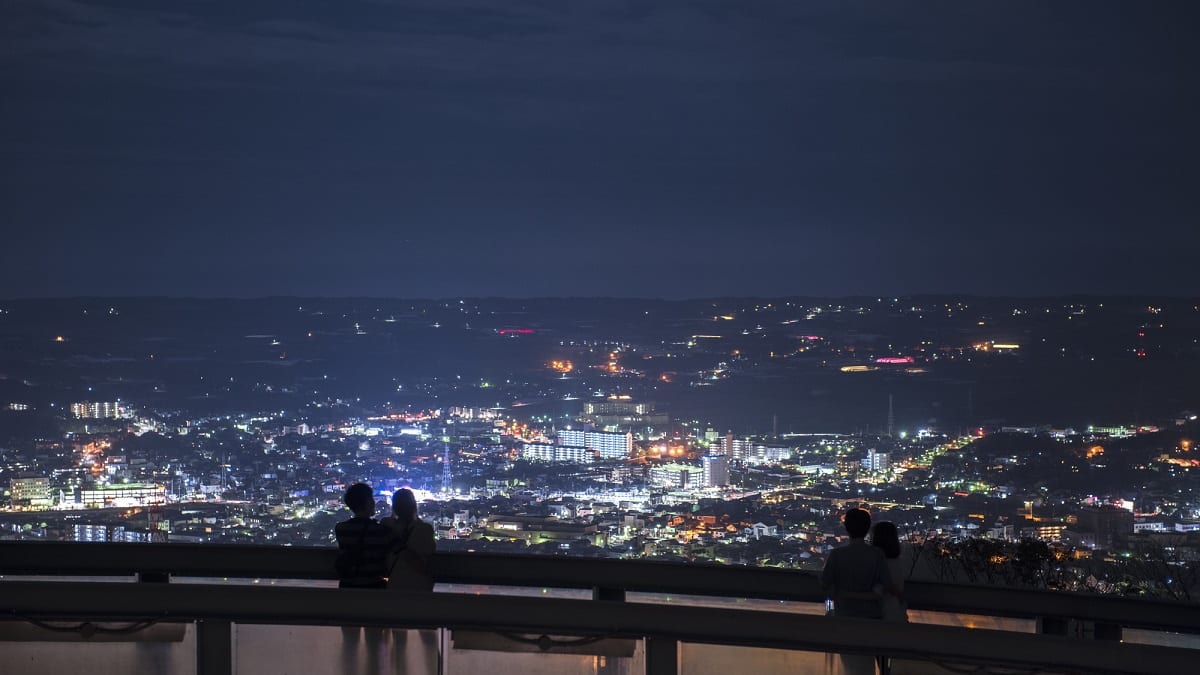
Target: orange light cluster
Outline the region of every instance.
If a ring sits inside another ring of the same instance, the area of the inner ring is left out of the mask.
[[[1086,453],[1086,458],[1091,459],[1104,455],[1104,449],[1101,445],[1096,445],[1089,448]]]
[[[111,448],[111,441],[105,440],[97,440],[86,444],[76,445],[77,449],[84,455],[99,455]]]
[[[563,374],[572,372],[575,368],[573,363],[569,360],[552,360],[549,365],[550,369]]]
[[[1187,468],[1200,467],[1200,460],[1183,458],[1168,458],[1165,463],[1172,464]]]
[[[659,443],[651,446],[651,454],[655,456],[664,457],[681,457],[685,455],[687,451],[686,445],[669,445],[665,443]]]
[[[538,430],[534,429],[527,425],[519,422],[514,421],[505,428],[502,433],[526,442],[532,442],[544,439],[544,435]]]

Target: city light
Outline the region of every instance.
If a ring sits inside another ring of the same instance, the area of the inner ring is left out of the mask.
[[[1070,342],[1051,332],[1047,349],[1021,349],[1011,342],[962,340],[978,320],[966,306],[950,305],[957,318],[917,332],[868,313],[875,304],[796,307],[796,320],[837,320],[827,336],[796,336],[785,321],[748,320],[721,338],[694,330],[709,314],[629,322],[548,330],[533,342],[487,342],[486,335],[531,335],[481,318],[522,313],[540,326],[570,324],[536,302],[480,301],[470,329],[433,301],[396,311],[314,313],[304,334],[322,334],[320,353],[309,340],[287,362],[265,367],[282,353],[287,321],[262,312],[228,344],[206,333],[206,340],[153,323],[168,357],[149,363],[157,377],[122,382],[117,400],[113,383],[66,365],[48,387],[60,403],[1,402],[6,415],[43,415],[58,430],[0,450],[10,498],[0,508],[55,523],[57,535],[78,540],[181,541],[308,545],[328,543],[330,521],[345,515],[339,498],[353,482],[366,481],[384,501],[400,487],[414,487],[441,542],[463,542],[476,551],[502,551],[516,542],[559,555],[586,537],[591,555],[718,561],[812,569],[823,561],[844,505],[868,502],[874,512],[914,530],[910,542],[991,540],[997,551],[985,564],[1009,565],[1016,542],[1032,538],[1072,561],[1079,550],[1106,555],[1091,519],[1117,509],[1136,519],[1128,535],[1192,527],[1200,509],[1170,489],[1200,469],[1192,452],[1194,412],[1165,409],[1145,423],[1131,415],[1088,425],[1076,421],[1077,410],[1109,410],[1092,390],[1077,393],[1078,402],[1041,413],[1018,404],[1031,382],[1052,390],[1066,368],[1085,368],[1092,339]],[[1041,345],[1043,311],[1006,302],[988,313],[987,326]],[[386,318],[397,332],[442,326],[438,339],[415,347],[370,329]],[[118,373],[124,361],[104,361],[109,342],[83,352]],[[731,317],[784,310],[761,303]],[[145,508],[161,508],[161,524],[149,525]],[[108,522],[103,510],[119,504],[128,511]],[[44,341],[45,327],[32,325],[30,344]],[[120,320],[149,311],[132,302]],[[1087,540],[1072,552],[1066,540],[1081,533]],[[1134,438],[1147,448],[1131,452],[1122,443]],[[219,515],[185,515],[219,506]],[[265,353],[243,343],[252,334]]]

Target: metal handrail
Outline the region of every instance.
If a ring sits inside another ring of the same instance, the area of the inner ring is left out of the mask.
[[[302,587],[6,581],[0,601],[0,618],[15,620],[83,619],[176,622],[191,621],[286,625],[372,625],[396,627],[445,627],[457,630],[628,638],[817,651],[879,654],[930,661],[963,662],[1090,672],[1153,673],[1188,672],[1195,663],[1195,651],[1168,647],[1086,641],[1002,631],[802,615],[788,613],[585,600],[392,591],[371,591]]]
[[[436,553],[433,565],[435,580],[441,583],[600,589],[610,591],[600,597],[619,597],[622,592],[644,592],[821,602],[825,598],[815,573],[781,569],[646,561],[466,553]],[[0,574],[87,576],[122,575],[295,579],[333,579],[335,548],[191,544],[140,544],[49,542],[0,542]],[[905,592],[909,608],[991,616],[1078,619],[1124,626],[1200,634],[1200,605],[1099,595],[913,581],[906,583]]]

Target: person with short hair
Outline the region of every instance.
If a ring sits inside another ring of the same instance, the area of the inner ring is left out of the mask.
[[[895,590],[888,576],[884,554],[880,549],[868,544],[865,539],[871,528],[871,515],[866,509],[852,508],[843,515],[843,524],[850,539],[849,544],[830,551],[819,580],[833,603],[832,615],[839,617],[849,617],[875,619],[881,619],[881,595],[878,589]],[[876,658],[867,654],[841,654],[841,671],[848,674],[875,675]]]
[[[843,524],[850,539],[848,544],[830,551],[820,577],[821,584],[834,602],[833,613],[836,616],[878,619],[882,617],[878,588],[898,593],[888,574],[885,557],[882,550],[867,544],[865,539],[871,528],[871,515],[866,509],[854,508],[847,511],[843,517]]]
[[[353,514],[350,519],[338,523],[335,527],[335,535],[340,553],[335,563],[339,579],[339,588],[386,588],[387,557],[392,541],[392,530],[374,520],[375,508],[374,494],[370,486],[363,483],[355,483],[346,490],[343,501]]]
[[[340,589],[386,589],[386,559],[392,539],[391,530],[373,519],[376,508],[373,490],[365,483],[355,483],[346,490],[342,501],[353,514],[352,518],[335,524],[335,535],[339,550],[335,565]],[[378,672],[380,648],[385,635],[382,628],[343,625],[342,630],[342,672]],[[360,655],[360,641],[364,646],[364,653]]]

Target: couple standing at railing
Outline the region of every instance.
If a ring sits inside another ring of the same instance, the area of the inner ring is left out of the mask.
[[[356,483],[348,488],[344,496],[344,504],[355,514],[350,519],[337,523],[334,529],[339,551],[335,565],[341,588],[387,588],[407,590],[433,590],[431,560],[435,547],[433,527],[418,518],[416,500],[411,490],[399,489],[392,496],[392,515],[377,522],[374,518],[376,507],[372,489],[364,483]]]
[[[830,612],[836,616],[907,622],[907,610],[903,595],[904,576],[900,564],[900,546],[897,528],[890,522],[878,522],[872,531],[870,513],[864,509],[856,508],[848,510],[843,518],[843,523],[850,540],[848,544],[831,551],[819,579],[831,602]],[[847,673],[873,673],[876,667],[870,656],[842,655],[843,667]],[[880,656],[877,662],[881,673],[886,673],[890,670],[888,660]],[[866,542],[867,533],[871,533],[871,543]]]
[[[433,588],[431,561],[435,546],[433,527],[418,518],[416,500],[411,490],[399,489],[392,496],[392,516],[375,521],[376,505],[372,489],[364,483],[356,483],[346,490],[343,500],[354,516],[335,525],[335,532],[339,553],[335,563],[340,588],[417,590],[430,592]],[[342,672],[378,673],[383,672],[438,672],[438,632],[426,630],[392,630],[376,627],[342,626]],[[391,646],[389,658],[387,645],[390,641]]]

